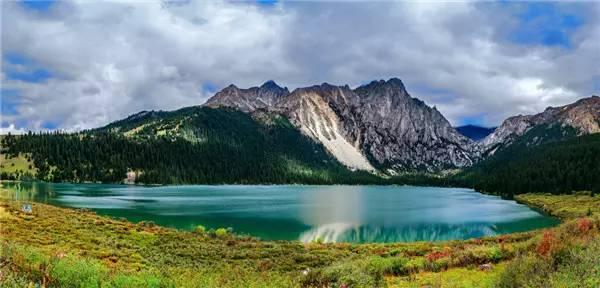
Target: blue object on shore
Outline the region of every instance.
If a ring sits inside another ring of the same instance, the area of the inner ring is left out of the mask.
[[[28,213],[32,213],[32,208],[31,204],[29,204],[25,203],[27,204],[22,204],[22,207],[21,208],[22,212]]]

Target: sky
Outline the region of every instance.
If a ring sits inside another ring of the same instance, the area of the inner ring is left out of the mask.
[[[437,108],[455,126],[467,124],[496,126],[509,116],[542,112],[548,106],[565,105],[581,98],[600,94],[600,2],[386,2],[197,1],[107,1],[1,1],[1,62],[0,133],[49,130],[74,131],[102,126],[142,110],[170,110],[203,103],[216,92],[232,83],[240,87],[257,86],[270,79],[291,89],[325,82],[354,87],[379,79],[401,78],[410,94]]]

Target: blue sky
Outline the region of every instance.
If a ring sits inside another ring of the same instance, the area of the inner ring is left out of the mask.
[[[579,14],[575,11],[564,10],[559,7],[560,3],[556,2],[531,2],[525,4],[524,9],[516,15],[519,20],[519,24],[514,31],[512,31],[510,39],[515,42],[520,44],[527,45],[535,44],[549,46],[561,46],[565,48],[570,48],[572,44],[571,41],[571,35],[579,27],[583,25],[586,19],[583,15]]]
[[[19,53],[5,53],[3,59],[3,68],[3,72],[6,73],[6,77],[12,80],[18,80],[26,82],[33,82],[31,83],[43,82],[53,77],[52,73],[41,66],[41,65],[24,55]]]
[[[48,9],[53,5],[55,1],[53,0],[35,0],[33,1],[23,1],[22,3],[26,8],[34,10],[43,11],[47,10]]]
[[[23,129],[64,129],[73,130],[97,127],[142,110],[169,109],[200,104],[219,90],[232,83],[240,87],[259,85],[269,78],[290,89],[325,82],[354,86],[374,80],[395,77],[402,79],[411,95],[437,107],[454,125],[470,124],[496,126],[509,115],[537,113],[548,106],[563,105],[582,97],[599,94],[600,84],[599,58],[600,26],[598,3],[530,2],[428,3],[317,3],[292,3],[266,0],[253,3],[186,1],[167,7],[151,2],[89,2],[49,1],[3,2],[2,49],[2,127],[12,124]]]
[[[7,79],[16,81],[20,81],[28,83],[38,83],[46,81],[52,77],[53,74],[43,68],[39,68],[39,65],[30,59],[23,55],[18,53],[8,53],[3,55],[3,62],[2,71]],[[2,99],[0,110],[3,116],[14,115],[19,115],[18,107],[24,105],[21,100],[19,89],[8,89],[2,88],[0,91]],[[55,129],[57,125],[43,125],[43,129]]]

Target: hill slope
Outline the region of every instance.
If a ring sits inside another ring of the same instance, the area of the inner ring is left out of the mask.
[[[499,151],[485,160],[473,166],[454,176],[455,185],[466,187],[472,187],[479,191],[495,193],[510,197],[516,194],[531,192],[550,192],[556,194],[569,193],[582,190],[600,192],[600,133],[575,137],[576,130],[558,125],[542,125],[532,129],[516,140],[509,146]],[[531,143],[535,139],[545,139],[546,142],[538,145]],[[569,140],[561,140],[564,136]]]
[[[333,158],[318,144],[300,133],[284,118],[276,114],[256,113],[252,115],[230,109],[216,109],[204,107],[191,107],[169,112],[143,112],[95,130],[74,134],[47,134],[6,137],[3,144],[7,149],[6,154],[31,153],[40,178],[49,181],[88,181],[121,182],[129,171],[136,172],[137,181],[145,183],[310,183],[330,184],[335,183],[351,183],[377,181],[376,177],[365,172],[351,172]]]
[[[559,125],[566,128],[570,128],[574,129],[576,135],[583,135],[596,133],[600,132],[600,96],[592,96],[590,97],[581,99],[571,104],[558,107],[549,107],[543,112],[533,115],[520,115],[511,117],[507,119],[492,133],[482,140],[482,151],[483,155],[493,154],[497,151],[502,149],[510,145],[514,141],[525,134],[534,127],[547,127]],[[536,143],[545,143],[544,139],[535,139]],[[574,135],[565,135],[564,139]]]

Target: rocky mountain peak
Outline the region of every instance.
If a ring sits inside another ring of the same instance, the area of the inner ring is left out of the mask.
[[[273,106],[276,101],[289,94],[289,89],[281,87],[271,80],[270,80],[258,87],[253,87],[246,89],[241,89],[232,84],[217,93],[207,101],[204,105],[205,106],[216,108],[217,107],[229,107],[237,109],[244,112],[251,112],[257,109],[265,108]]]
[[[397,78],[393,77],[395,78],[391,78],[387,81],[385,81],[385,84],[396,87],[401,90],[406,90],[406,89],[402,81],[398,78]]]
[[[283,87],[279,86],[276,82],[272,80],[269,80],[265,82],[258,88],[265,92],[268,91],[276,93],[283,93],[288,94],[289,92],[290,91],[286,88],[288,87]]]
[[[452,167],[460,167],[472,164],[475,159],[473,142],[456,131],[438,110],[427,105],[422,101],[409,95],[400,79],[393,78],[386,81],[378,80],[354,89],[361,99],[361,107],[356,111],[361,118],[360,122],[364,124],[362,140],[363,146],[370,156],[374,160],[381,166],[386,166],[394,170],[415,170],[419,169],[436,170]]]
[[[373,81],[368,84],[360,86],[354,90],[357,94],[363,98],[380,97],[386,97],[391,99],[393,97],[401,98],[405,98],[410,97],[406,90],[404,85],[400,79],[396,78],[392,78],[386,81],[384,80],[377,80]]]
[[[532,128],[541,125],[550,125],[557,124],[563,126],[568,126],[577,130],[578,135],[596,133],[600,132],[600,97],[594,96],[581,99],[571,104],[555,107],[547,107],[543,112],[532,115],[520,115],[507,118],[494,132],[489,135],[482,141],[483,147],[485,153],[492,153],[499,147],[508,145],[513,142],[516,138],[523,135]]]
[[[399,79],[393,78],[387,81],[382,80],[374,81],[353,90],[347,86],[336,86],[325,83],[320,85],[297,89],[279,102],[277,106],[283,107],[286,114],[292,121],[310,136],[325,144],[329,151],[344,164],[364,170],[363,159],[369,159],[370,163],[377,167],[392,171],[426,169],[431,171],[451,167],[461,167],[473,163],[472,149],[472,141],[458,133],[437,110],[427,106],[424,102],[410,96]],[[342,144],[330,140],[341,138]],[[342,152],[338,147],[345,147]]]
[[[223,106],[233,107],[242,111],[250,112],[263,108],[284,115],[306,135],[325,146],[328,151],[342,163],[353,169],[372,170],[376,167],[387,171],[426,170],[433,171],[447,168],[468,166],[477,159],[474,142],[457,132],[438,110],[429,106],[419,99],[410,96],[401,80],[397,78],[386,80],[376,80],[352,90],[348,85],[338,86],[326,83],[296,89],[291,93],[270,80],[260,86],[247,89],[227,88],[218,93],[205,104],[212,107]]]

